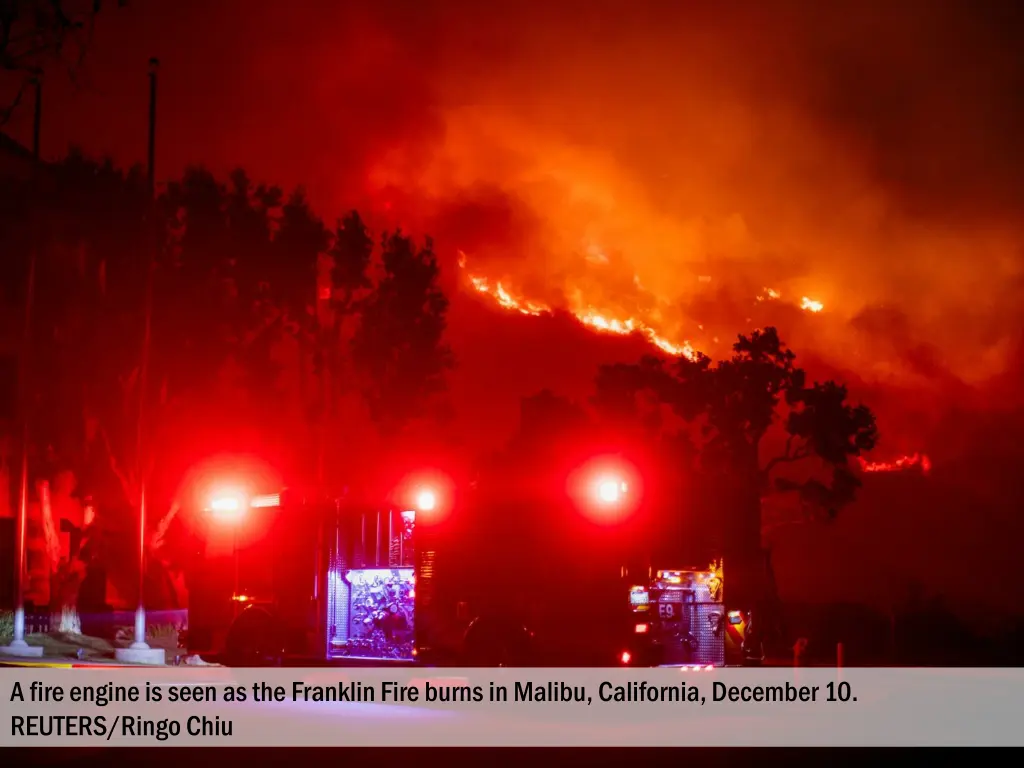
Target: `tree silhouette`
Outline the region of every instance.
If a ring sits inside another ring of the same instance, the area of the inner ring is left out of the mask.
[[[443,340],[448,301],[438,286],[439,269],[430,238],[420,248],[408,237],[396,232],[383,236],[381,262],[383,277],[361,306],[361,321],[353,339],[354,362],[364,371],[364,393],[373,419],[386,434],[393,434],[417,415],[444,386],[443,375],[454,364],[450,349]]]
[[[351,311],[362,293],[373,287],[368,275],[374,248],[373,241],[363,220],[357,211],[353,211],[337,223],[332,246],[330,250],[331,264],[332,301],[336,309],[343,312]]]
[[[553,446],[567,438],[572,439],[591,427],[589,416],[580,405],[549,390],[544,390],[521,400],[519,429],[513,440],[513,445],[525,452],[534,453],[542,450],[546,446]]]
[[[726,560],[740,565],[760,558],[764,528],[762,502],[772,494],[791,494],[798,501],[799,519],[831,519],[851,500],[860,484],[850,460],[873,448],[878,437],[874,417],[866,406],[848,404],[846,388],[834,382],[806,384],[806,373],[795,365],[795,354],[784,345],[774,327],[739,336],[731,358],[714,363],[702,354],[691,360],[681,356],[668,363],[649,357],[637,363],[602,367],[597,379],[597,402],[613,413],[639,416],[638,395],[644,394],[689,425],[689,433],[697,445],[694,468],[714,479],[723,499],[722,542]],[[745,587],[731,577],[732,595],[749,593],[756,602],[766,585],[751,574]],[[778,476],[784,467],[814,465],[800,477]],[[782,447],[773,455],[769,455],[773,428],[780,430]],[[733,567],[732,575],[740,577],[740,568]]]
[[[380,255],[382,277],[376,284],[370,277],[375,243],[358,213],[352,211],[329,230],[314,213],[301,189],[286,198],[278,187],[254,184],[243,170],[234,171],[225,183],[203,168],[193,168],[167,186],[157,201],[155,222],[148,187],[140,169],[124,170],[74,151],[34,179],[0,179],[0,246],[15,257],[2,260],[4,310],[14,312],[25,280],[30,242],[27,211],[37,209],[41,220],[31,367],[33,404],[33,478],[43,480],[71,471],[82,494],[94,496],[103,538],[130,534],[137,495],[136,420],[147,254],[156,249],[153,328],[148,403],[147,455],[155,472],[153,489],[164,488],[169,512],[153,511],[154,547],[179,538],[171,526],[178,508],[170,494],[197,450],[217,450],[217,440],[242,432],[275,447],[297,472],[310,471],[308,429],[323,437],[348,419],[324,419],[332,387],[364,393],[385,432],[421,415],[431,396],[440,390],[451,358],[443,339],[447,301],[437,286],[438,269],[429,241],[421,248],[399,233],[385,237]],[[283,406],[293,403],[312,418],[288,418]],[[117,552],[94,536],[93,552]]]

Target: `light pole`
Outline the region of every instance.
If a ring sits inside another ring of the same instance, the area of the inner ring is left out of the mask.
[[[43,647],[29,646],[25,640],[25,621],[24,598],[26,539],[29,498],[29,454],[30,422],[29,413],[31,404],[29,370],[31,355],[31,322],[35,288],[36,264],[38,256],[38,212],[35,206],[39,204],[38,188],[40,159],[40,139],[42,108],[42,85],[41,74],[34,79],[35,95],[31,176],[33,196],[30,202],[32,209],[30,218],[31,238],[25,300],[25,310],[21,356],[19,368],[19,389],[21,417],[21,461],[19,487],[19,504],[16,522],[15,547],[15,599],[14,632],[11,644],[0,648],[0,653],[23,657],[42,657]]]
[[[153,302],[153,285],[156,257],[157,239],[155,189],[155,154],[158,59],[152,58],[149,63],[149,81],[150,85],[148,151],[147,163],[149,194],[151,241],[146,252],[146,275],[143,340],[138,382],[139,386],[139,407],[137,425],[137,481],[139,485],[138,514],[138,602],[135,617],[134,641],[129,648],[119,649],[115,652],[116,659],[134,663],[165,664],[165,650],[149,648],[146,639],[145,588],[147,489],[147,469],[145,449],[146,409],[146,394],[151,345]]]

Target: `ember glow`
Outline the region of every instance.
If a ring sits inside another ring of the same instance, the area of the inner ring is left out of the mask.
[[[931,461],[927,455],[920,453],[905,455],[891,461],[868,461],[862,458],[859,460],[862,471],[869,473],[892,472],[902,471],[914,468],[919,468],[923,474],[928,474],[931,469]]]
[[[825,308],[822,302],[803,296],[800,303],[800,309],[812,313],[819,313]],[[781,293],[777,290],[765,287],[761,293],[756,296],[756,301],[760,302],[771,301],[778,301],[782,299]]]

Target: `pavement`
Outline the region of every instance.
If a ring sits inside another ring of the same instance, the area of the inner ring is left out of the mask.
[[[82,659],[78,659],[65,654],[45,653],[43,657],[30,658],[0,654],[0,667],[22,667],[75,669],[134,668],[149,665],[124,663],[112,658],[108,658],[101,656],[92,656]],[[168,651],[167,656],[169,664],[160,666],[175,666],[177,654]]]

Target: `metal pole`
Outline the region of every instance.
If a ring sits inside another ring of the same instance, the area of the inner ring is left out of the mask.
[[[153,226],[150,235],[153,239],[147,253],[143,340],[139,377],[139,407],[137,425],[137,476],[139,485],[138,556],[138,602],[135,619],[135,635],[132,649],[145,650],[149,648],[146,642],[145,586],[147,495],[147,470],[145,449],[146,401],[152,330],[153,290],[157,228]],[[159,62],[153,57],[149,62],[149,82],[150,86],[147,176],[150,196],[151,226],[155,212],[155,169],[157,78]]]
[[[4,650],[9,653],[26,656],[42,655],[42,648],[29,647],[25,640],[25,618],[24,597],[25,589],[27,522],[29,499],[30,411],[31,405],[29,369],[31,358],[31,323],[34,300],[36,272],[38,255],[38,212],[36,207],[39,203],[38,188],[41,147],[42,89],[41,76],[37,75],[34,81],[35,96],[32,151],[33,159],[31,173],[33,198],[29,201],[32,206],[28,272],[26,283],[25,308],[21,357],[19,368],[19,394],[21,415],[21,461],[19,485],[19,503],[15,537],[15,604],[13,641]]]
[[[375,549],[374,562],[374,568],[380,568],[381,529],[381,514],[379,508],[376,513]]]

